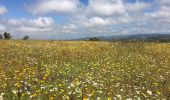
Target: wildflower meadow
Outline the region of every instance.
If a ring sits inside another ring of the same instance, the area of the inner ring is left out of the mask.
[[[23,41],[21,40],[1,40],[0,43],[0,100],[166,100],[170,99],[170,44],[166,43],[157,43],[135,42],[104,42],[82,41],[56,41],[34,40]]]

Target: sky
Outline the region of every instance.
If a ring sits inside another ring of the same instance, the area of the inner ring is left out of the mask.
[[[0,34],[6,31],[11,33],[14,38],[21,38],[26,35],[29,35],[33,39],[72,39],[88,37],[121,35],[138,34],[170,34],[170,0],[0,0]]]

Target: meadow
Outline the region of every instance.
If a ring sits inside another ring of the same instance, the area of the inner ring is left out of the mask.
[[[81,41],[38,41],[31,40],[27,41],[15,40],[1,40],[0,43],[0,100],[147,100],[166,100],[170,99],[170,44],[166,43],[157,43],[135,42],[103,42]]]

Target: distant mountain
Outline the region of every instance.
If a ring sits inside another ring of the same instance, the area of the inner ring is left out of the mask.
[[[113,41],[128,40],[138,40],[153,41],[166,41],[164,42],[169,41],[170,41],[170,34],[135,34],[131,35],[122,35],[108,36],[93,37],[88,37],[80,39],[75,39],[78,40],[93,40],[98,39],[102,41]]]

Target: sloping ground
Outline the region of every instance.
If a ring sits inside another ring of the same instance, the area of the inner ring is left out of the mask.
[[[28,100],[32,99],[35,100],[40,99],[44,100],[49,99],[53,100],[70,99],[72,100],[83,99],[85,100],[89,98],[93,100],[98,99],[104,100],[121,99],[166,99],[170,98],[170,44],[148,43],[139,42],[129,43],[123,43],[117,42],[113,43],[109,42],[105,42],[63,41],[11,41],[0,41],[0,95],[1,93],[0,99],[12,99],[16,100],[21,99]]]

